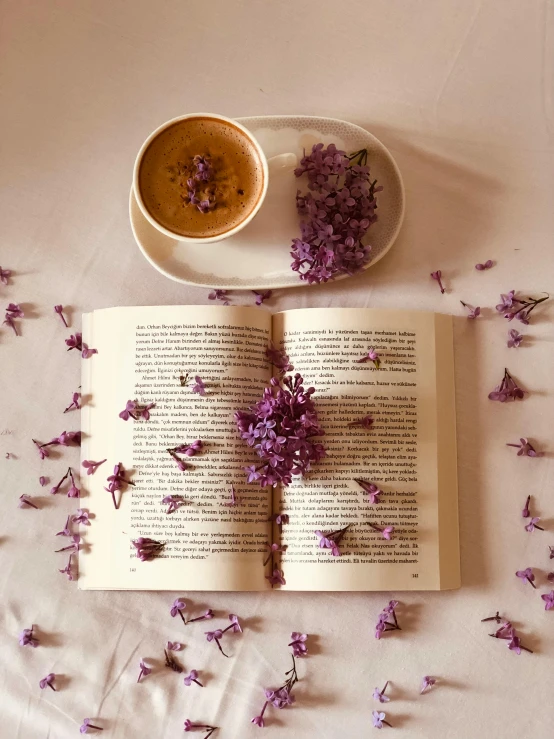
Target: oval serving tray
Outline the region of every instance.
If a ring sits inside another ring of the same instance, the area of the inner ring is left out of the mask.
[[[305,177],[297,181],[291,168],[273,168],[270,164],[269,185],[266,199],[256,218],[238,234],[221,242],[202,244],[187,244],[163,235],[149,223],[140,211],[131,188],[130,201],[130,220],[135,240],[146,259],[159,271],[172,280],[201,287],[227,289],[272,289],[306,285],[291,268],[290,246],[292,238],[300,235],[299,220],[295,205],[295,195],[299,185],[305,190]],[[282,153],[294,152],[300,161],[304,149],[309,152],[314,143],[335,144],[349,153],[365,147],[369,153],[368,161],[372,175],[384,189],[378,196],[378,221],[369,228],[365,241],[372,245],[372,259],[364,269],[369,268],[385,255],[392,245],[400,229],[404,214],[404,188],[399,170],[391,154],[381,142],[366,130],[349,122],[330,118],[306,116],[260,116],[237,119],[255,135],[268,158]]]

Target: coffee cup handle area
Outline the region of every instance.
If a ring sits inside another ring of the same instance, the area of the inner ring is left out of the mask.
[[[286,168],[292,168],[297,166],[298,162],[298,158],[296,154],[292,153],[284,153],[268,158],[267,161],[269,167],[277,169]]]

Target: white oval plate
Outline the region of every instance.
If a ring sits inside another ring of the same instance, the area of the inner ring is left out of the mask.
[[[172,280],[203,287],[225,289],[264,289],[294,287],[307,284],[291,268],[291,239],[300,235],[299,220],[295,204],[295,197],[299,184],[302,190],[305,177],[298,181],[291,169],[270,166],[269,188],[263,206],[255,219],[238,234],[221,242],[202,244],[187,244],[163,235],[149,223],[140,210],[131,188],[130,203],[130,219],[134,237],[145,258],[159,271]],[[366,240],[372,247],[372,258],[365,268],[369,268],[385,255],[392,245],[400,229],[404,214],[404,188],[399,170],[391,154],[380,141],[363,128],[348,122],[330,118],[306,116],[260,116],[237,119],[255,135],[268,158],[282,153],[293,152],[300,158],[305,150],[309,153],[314,143],[335,144],[349,153],[364,148],[368,149],[371,174],[385,189],[377,195],[379,220],[369,228]]]

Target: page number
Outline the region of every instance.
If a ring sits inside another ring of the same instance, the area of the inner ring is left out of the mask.
[[[418,578],[419,574],[418,576],[418,573],[412,573],[412,578]]]

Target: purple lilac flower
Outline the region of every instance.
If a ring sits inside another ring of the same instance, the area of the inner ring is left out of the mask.
[[[268,555],[263,564],[264,568],[272,558],[274,554],[279,553],[286,551],[287,545],[281,545],[278,543],[271,543],[273,544],[266,543],[265,545],[268,550]]]
[[[190,623],[205,620],[209,620],[213,618],[214,617],[214,613],[212,609],[207,609],[203,615],[188,620],[186,624]]]
[[[186,604],[184,600],[178,597],[174,602],[170,609],[170,615],[175,618],[179,614],[184,624],[186,625],[186,621],[182,611],[186,609]]]
[[[515,348],[519,347],[524,337],[523,335],[519,333],[516,329],[511,329],[508,333],[508,337],[507,346],[510,348]]]
[[[210,293],[208,297],[209,300],[217,300],[221,301],[224,305],[228,306],[230,304],[229,301],[228,291],[226,290],[216,289]]]
[[[97,349],[89,348],[87,344],[82,341],[82,335],[79,331],[75,335],[71,335],[70,338],[65,340],[66,345],[69,347],[67,351],[74,349],[78,350],[81,354],[82,358],[89,358],[95,354],[98,353]]]
[[[401,630],[401,627],[399,626],[396,614],[396,608],[399,604],[399,602],[392,599],[379,615],[377,623],[375,627],[375,638],[380,639],[383,634],[388,631]],[[391,622],[388,617],[393,617]]]
[[[436,678],[429,676],[424,676],[422,680],[422,681],[420,689],[420,694],[422,694],[431,688],[432,686],[436,684]]]
[[[89,729],[102,731],[103,729],[104,728],[98,726],[91,723],[91,719],[87,718],[85,718],[84,720],[83,718],[83,723],[80,727],[80,734],[84,734],[88,733]]]
[[[260,306],[267,299],[271,298],[272,294],[272,290],[260,291],[253,290],[252,292],[256,297],[255,301],[256,305]]]
[[[60,317],[65,327],[68,327],[68,324],[63,313],[63,306],[61,305],[55,305],[54,308],[55,313],[57,313]]]
[[[505,318],[510,321],[515,318],[527,326],[530,321],[530,315],[535,308],[549,298],[548,294],[544,297],[539,299],[531,298],[516,298],[514,289],[507,294],[501,294],[501,303],[495,306],[497,311],[503,313]]]
[[[199,376],[195,376],[193,385],[191,389],[193,393],[197,393],[201,396],[206,396],[206,387],[204,382]]]
[[[87,476],[95,473],[99,466],[106,462],[106,458],[102,460],[97,462],[90,460],[83,460],[82,465],[87,471]]]
[[[184,732],[193,731],[196,729],[200,729],[207,730],[207,732],[203,738],[204,739],[209,739],[218,727],[209,726],[191,722],[189,719],[186,719],[184,723]]]
[[[89,512],[85,509],[77,509],[76,515],[72,516],[72,522],[80,524],[87,526],[91,525],[90,524],[90,516]]]
[[[550,593],[541,595],[541,599],[545,602],[545,610],[550,610],[554,608],[554,591],[553,589]]]
[[[184,678],[184,682],[185,686],[190,686],[193,682],[200,686],[201,687],[203,687],[203,684],[197,679],[198,677],[198,672],[195,670],[191,670],[189,674],[190,675],[185,676]]]
[[[8,285],[8,280],[11,275],[11,270],[7,269],[3,269],[0,265],[0,280],[4,285]]]
[[[372,523],[368,521],[368,524],[372,529],[381,533],[384,539],[390,540],[394,531],[395,527],[391,525],[382,527]]]
[[[467,316],[468,319],[475,319],[480,316],[481,312],[481,311],[480,307],[473,307],[466,303],[462,301],[460,301],[460,302],[464,308],[465,307],[469,312]]]
[[[381,363],[380,356],[377,352],[373,346],[368,350],[367,354],[356,360],[354,360],[358,363],[364,363],[369,361],[373,362],[374,366],[379,369]]]
[[[203,442],[200,440],[195,440],[191,445],[181,444],[172,448],[168,448],[167,451],[177,464],[178,468],[182,471],[187,470],[187,463],[177,455],[183,454],[187,457],[192,457],[202,450],[203,446]]]
[[[47,687],[51,688],[52,690],[56,692],[56,689],[53,684],[56,677],[54,673],[49,673],[48,675],[39,681],[39,685],[42,691]]]
[[[541,527],[537,525],[540,520],[540,517],[532,517],[528,524],[526,525],[525,526],[525,530],[531,533],[536,529],[543,531],[545,530]]]
[[[391,727],[391,724],[385,720],[386,716],[385,712],[374,711],[372,713],[373,727],[380,729],[385,725]]]
[[[284,349],[278,349],[271,341],[265,351],[266,358],[271,362],[271,364],[283,374],[291,371],[294,369],[287,354]]]
[[[24,313],[19,304],[9,303],[6,309],[4,324],[8,325],[14,332],[17,337],[19,335],[17,329],[14,319],[24,317]]]
[[[230,625],[223,629],[217,629],[213,631],[205,632],[207,641],[209,642],[213,641],[217,644],[219,651],[226,657],[230,656],[223,651],[221,644],[221,640],[224,634],[230,630],[234,633],[242,633],[242,629],[238,617],[234,614],[229,614]]]
[[[380,500],[379,496],[383,494],[381,490],[373,483],[369,481],[358,478],[354,478],[354,482],[355,482],[368,494],[369,498],[369,502],[372,504],[378,504]]]
[[[78,534],[70,535],[72,542],[67,546],[55,551],[57,553],[68,551],[75,552],[79,551],[80,547],[81,538]]]
[[[526,392],[518,386],[511,374],[505,368],[504,376],[500,385],[497,385],[493,391],[489,393],[488,398],[491,400],[496,400],[502,402],[510,400],[520,400],[524,398]]]
[[[174,642],[168,641],[167,644],[167,648],[166,646],[167,651],[181,651],[183,648],[183,644],[179,642]]]
[[[270,705],[278,709],[284,709],[291,705],[295,702],[295,698],[292,694],[293,689],[298,680],[294,655],[292,655],[293,667],[284,674],[288,677],[282,686],[276,689],[268,688],[264,689],[265,702],[259,714],[250,721],[261,728],[265,726],[264,718],[264,714],[268,706]]]
[[[322,143],[314,145],[310,154],[304,156],[295,172],[297,177],[307,174],[309,192],[302,194],[298,191],[296,201],[298,213],[306,218],[300,223],[301,237],[293,239],[291,254],[293,258],[292,269],[299,274],[300,279],[312,283],[326,282],[339,274],[352,274],[363,268],[370,260],[371,247],[363,244],[362,239],[371,225],[377,220],[375,195],[383,189],[371,180],[367,160],[367,150],[361,150],[349,156],[331,143],[326,149]]]
[[[445,288],[444,288],[441,280],[442,276],[441,270],[437,270],[431,273],[430,274],[431,278],[437,282],[439,286],[441,293],[444,294],[445,290]]]
[[[32,625],[30,629],[24,629],[21,633],[19,637],[19,642],[20,646],[30,646],[34,648],[38,647],[39,643],[39,639],[33,636],[34,625]]]
[[[532,653],[532,650],[529,649],[521,644],[521,640],[519,636],[517,636],[516,631],[512,624],[508,621],[504,621],[494,634],[489,634],[489,636],[507,641],[509,650],[513,651],[520,656],[522,649],[528,652]],[[492,619],[484,619],[488,621]]]
[[[73,581],[74,577],[73,578],[72,565],[72,559],[73,555],[71,553],[69,556],[68,562],[65,568],[57,570],[62,574],[65,574],[67,577],[69,581]]]
[[[373,694],[373,698],[381,703],[385,703],[390,701],[389,697],[384,695],[386,689],[390,681],[387,681],[381,691],[378,690],[378,688],[375,688]]]
[[[489,269],[494,265],[493,261],[489,259],[484,263],[478,263],[475,265],[475,269],[479,271],[481,271]]]
[[[174,512],[185,503],[185,499],[180,495],[176,495],[173,494],[165,496],[162,500],[163,505],[168,505],[168,510],[167,508],[166,514],[170,514]]]
[[[141,561],[151,561],[160,555],[161,552],[165,546],[165,543],[159,542],[147,537],[140,537],[137,539],[131,541],[136,550],[136,556]]]
[[[148,420],[150,419],[150,410],[155,407],[155,403],[152,403],[144,405],[139,404],[138,401],[128,400],[124,409],[119,413],[119,417],[126,421],[130,418],[137,420],[141,419]]]
[[[267,520],[271,521],[275,521],[277,525],[282,531],[282,526],[288,524],[290,520],[289,515],[285,513],[275,513]]]
[[[69,527],[70,527],[71,516],[69,515],[68,515],[66,520],[65,527],[61,531],[57,532],[56,536],[72,536],[72,532],[71,532]]]
[[[26,494],[22,494],[19,498],[18,508],[24,508],[28,506],[33,508],[38,510],[38,506],[31,502],[31,496],[30,496]]]
[[[140,670],[139,675],[137,681],[137,683],[141,681],[142,677],[149,675],[152,671],[152,668],[148,667],[145,663],[143,659],[140,662]]]
[[[280,484],[290,484],[293,476],[302,474],[309,470],[312,464],[325,456],[325,450],[322,444],[313,442],[312,437],[324,434],[317,422],[317,414],[312,399],[315,388],[304,389],[301,375],[297,374],[293,377],[272,378],[270,386],[264,389],[262,399],[245,411],[236,411],[234,415],[241,435],[261,459],[261,463],[257,466],[253,465],[244,469],[248,474],[248,481],[257,481],[262,487]]]
[[[518,449],[517,456],[540,457],[544,455],[544,452],[537,452],[533,446],[528,440],[527,438],[522,437],[519,444],[509,443],[505,444],[508,446],[514,447]]]
[[[529,495],[528,495],[523,509],[522,510],[522,517],[527,518],[530,516],[530,507],[529,509],[531,496]]]
[[[119,506],[116,500],[115,493],[118,491],[122,491],[127,484],[133,486],[136,484],[125,477],[125,471],[122,463],[117,463],[114,467],[113,474],[107,477],[108,487],[103,488],[111,494],[115,509],[117,510]]]
[[[349,524],[342,529],[330,532],[323,532],[317,529],[314,533],[319,539],[319,547],[322,548],[330,549],[333,556],[340,556],[341,554],[339,547],[345,534],[352,525],[353,524]]]
[[[44,476],[40,476],[39,479],[39,484],[43,487],[48,484],[48,478]]]
[[[237,505],[238,501],[237,501],[235,488],[233,484],[231,484],[230,489],[230,500],[225,502],[224,505],[232,507],[236,505]]]
[[[278,568],[274,568],[271,574],[265,576],[265,579],[268,579],[269,583],[273,586],[278,585],[285,585],[286,583],[284,576],[283,570]]]
[[[529,567],[524,570],[518,571],[515,573],[518,578],[528,581],[534,589],[537,586],[534,584],[535,576],[531,567]]]
[[[80,403],[81,393],[77,392],[74,392],[72,396],[72,402],[65,408],[63,412],[65,413],[73,409],[80,409],[81,407]]]
[[[308,649],[306,643],[308,635],[303,633],[297,632],[292,632],[291,637],[292,641],[287,645],[292,647],[293,655],[295,657],[303,657],[307,655]]]
[[[366,429],[370,429],[374,422],[374,418],[370,415],[367,415],[359,419],[352,421],[347,424],[348,427],[360,427]]]

